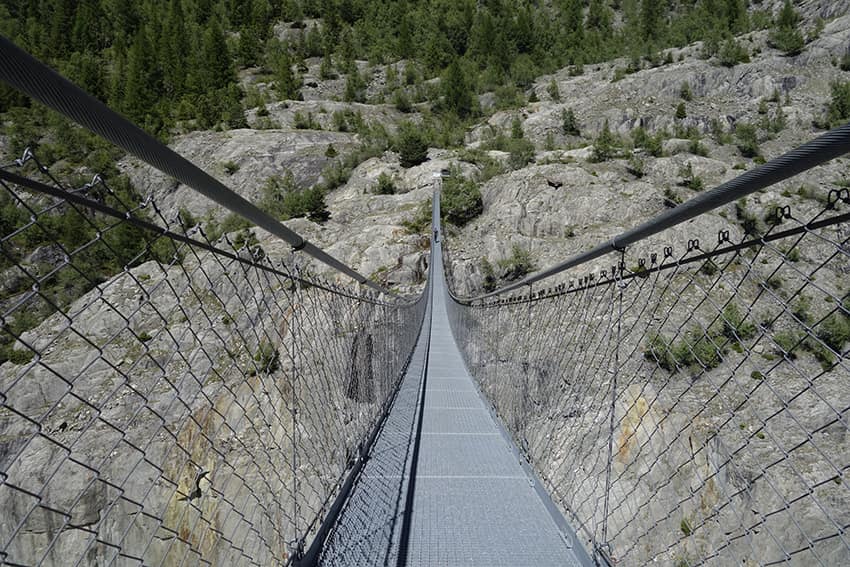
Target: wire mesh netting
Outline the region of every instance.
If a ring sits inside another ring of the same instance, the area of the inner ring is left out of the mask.
[[[66,188],[30,154],[0,169],[0,292],[0,562],[12,564],[248,564],[287,564],[316,531],[365,439],[385,412],[415,345],[426,303],[381,297],[336,285],[308,273],[295,252],[283,261],[268,258],[250,229],[234,236],[206,234],[180,217],[167,219],[152,200],[141,200],[127,183],[100,179]]]
[[[695,239],[671,248],[669,232],[658,240],[669,244],[650,255],[646,246],[614,254],[607,268],[546,290],[536,288],[514,297],[452,302],[449,309],[454,332],[471,372],[567,517],[590,546],[622,564],[729,565],[814,565],[850,564],[850,489],[846,473],[850,464],[850,359],[850,229],[847,188],[826,195],[802,218],[786,207],[772,207],[760,218],[738,204],[741,231],[721,230],[709,248]]]

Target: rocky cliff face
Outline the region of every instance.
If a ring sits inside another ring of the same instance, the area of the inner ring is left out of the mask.
[[[520,115],[524,134],[536,146],[535,164],[491,179],[482,188],[484,214],[456,232],[451,242],[453,271],[460,294],[475,294],[483,289],[482,257],[495,264],[510,257],[514,243],[530,251],[536,267],[542,268],[584,250],[662,212],[671,199],[683,202],[698,193],[685,187],[682,172],[687,165],[708,189],[759,165],[752,159],[743,157],[736,146],[733,130],[737,123],[758,124],[782,109],[787,127],[769,137],[762,131],[759,135],[761,157],[769,160],[822,133],[812,123],[824,116],[832,82],[850,77],[834,65],[850,45],[850,17],[842,16],[827,23],[821,35],[796,57],[785,57],[767,46],[766,32],[756,32],[745,37],[749,50],[758,52],[750,62],[728,68],[700,58],[700,44],[673,51],[675,63],[643,70],[613,81],[615,70],[626,66],[626,60],[585,67],[583,76],[571,77],[566,69],[551,77],[542,77],[533,88],[542,102],[532,103],[517,112],[499,112],[469,133],[468,142],[472,148],[483,143],[493,128],[508,131],[515,116]],[[747,206],[759,211],[774,203],[808,210],[844,181],[847,160],[842,159],[748,198]],[[713,239],[721,227],[737,231],[733,205],[678,228],[671,240],[684,243],[689,238]],[[663,156],[655,158],[638,149],[630,149],[629,135],[639,126],[651,133],[692,130],[701,137],[698,156],[689,140],[670,138],[663,141]],[[620,157],[603,163],[591,163],[592,143],[607,120],[609,127],[625,141]],[[578,120],[581,136],[563,135],[561,112],[572,108]],[[552,80],[558,85],[561,102],[552,101],[547,91]],[[630,161],[632,155],[638,155],[644,169],[638,178]],[[686,102],[681,96],[682,84],[688,84],[693,98]],[[678,120],[675,116],[678,103],[685,103],[686,117]],[[795,194],[801,185],[809,189],[802,197]],[[724,139],[715,136],[718,125],[726,134]],[[766,102],[778,93],[780,102]]]

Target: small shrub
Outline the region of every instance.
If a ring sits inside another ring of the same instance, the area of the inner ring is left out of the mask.
[[[655,157],[661,157],[663,150],[662,145],[663,137],[663,133],[659,133],[654,136],[650,136],[642,127],[638,126],[631,133],[632,143],[637,147],[645,149],[649,154]]]
[[[678,205],[682,203],[681,199],[675,191],[669,187],[664,188],[664,196],[663,203],[665,207],[670,208],[674,208]]]
[[[232,161],[224,161],[222,165],[224,172],[228,175],[232,175],[236,173],[239,169],[239,165]]]
[[[395,144],[400,156],[400,162],[403,168],[409,168],[420,164],[427,160],[427,155],[428,145],[418,127],[410,123],[404,123],[399,129],[399,135]]]
[[[489,292],[494,291],[497,287],[497,281],[494,269],[492,265],[486,257],[482,257],[481,262],[481,269],[484,277],[483,288],[485,292]]]
[[[728,38],[721,46],[718,53],[718,58],[720,65],[728,67],[733,67],[740,63],[746,63],[750,61],[749,54],[746,48],[740,43],[733,38]]]
[[[708,150],[701,142],[698,137],[691,137],[689,145],[688,150],[690,154],[706,157],[708,154]]]
[[[32,350],[26,349],[21,350],[12,348],[11,344],[6,345],[0,345],[0,364],[8,361],[17,365],[23,365],[31,362],[35,354]]]
[[[274,347],[271,343],[266,340],[262,340],[259,345],[258,349],[253,358],[254,364],[249,373],[252,376],[260,373],[268,375],[278,370],[280,366],[279,353],[278,349]]]
[[[802,294],[792,307],[791,313],[799,320],[804,323],[809,323],[811,320],[811,315],[809,311],[811,307],[811,301],[809,296]]]
[[[819,326],[817,336],[832,350],[839,353],[843,352],[844,346],[850,339],[850,317],[841,311],[836,311],[824,320]]]
[[[735,130],[735,134],[737,141],[737,147],[743,156],[752,158],[759,155],[759,147],[756,126],[744,123],[738,123]]]
[[[550,82],[547,88],[547,93],[550,99],[555,102],[560,102],[561,98],[560,91],[557,83],[553,78]]]
[[[561,115],[562,131],[563,135],[580,136],[580,128],[576,116],[571,108],[563,109]]]
[[[324,200],[324,187],[318,185],[309,189],[300,189],[296,184],[290,171],[284,176],[273,176],[268,179],[262,190],[259,207],[280,220],[287,220],[292,218],[305,217],[315,222],[323,222],[330,218],[330,214],[327,210]]]
[[[762,227],[759,219],[747,209],[745,199],[740,199],[735,204],[735,209],[736,217],[746,234],[756,236],[760,235],[762,232]]]
[[[396,109],[403,113],[409,113],[413,111],[413,107],[409,98],[403,89],[397,89],[393,95],[393,104],[395,105]]]
[[[684,167],[680,169],[679,174],[682,178],[681,185],[695,191],[703,190],[704,186],[702,179],[693,172],[692,164],[689,161]]]
[[[373,189],[373,193],[380,195],[390,195],[395,194],[396,190],[395,186],[391,177],[385,173],[381,173],[378,178],[376,186]]]
[[[321,130],[321,126],[315,121],[311,112],[308,112],[306,115],[297,110],[293,118],[293,124],[294,128],[298,129]]]
[[[239,231],[252,226],[250,221],[235,213],[229,213],[221,222],[213,221],[209,221],[204,228],[206,235],[210,242],[215,242],[223,235]]]
[[[767,114],[761,119],[760,124],[761,128],[772,134],[777,134],[786,128],[787,124],[787,118],[782,108],[778,107],[772,114]]]
[[[725,145],[731,143],[732,139],[730,134],[719,120],[713,117],[710,122],[711,135],[716,142],[721,145]]]
[[[831,86],[831,98],[828,106],[825,127],[832,128],[843,124],[850,120],[850,81],[845,82],[834,82]]]
[[[695,327],[686,333],[684,340],[680,343],[679,348],[673,351],[679,353],[680,360],[687,363],[687,365],[693,368],[711,369],[717,367],[722,361],[721,355],[711,336],[703,332],[700,328]]]
[[[644,358],[655,363],[660,367],[670,372],[675,372],[677,368],[676,365],[676,360],[673,355],[670,341],[660,333],[650,336],[647,343],[644,348]]]
[[[798,28],[800,17],[793,7],[790,0],[786,0],[776,19],[776,25],[769,36],[769,42],[771,46],[782,51],[787,56],[792,56],[801,52],[804,46],[804,40]]]
[[[444,181],[441,196],[441,211],[444,218],[449,222],[457,226],[462,226],[483,212],[483,200],[479,189],[476,183],[461,176],[458,170],[454,170],[452,176]]]
[[[402,225],[408,234],[420,234],[427,233],[431,224],[432,218],[432,203],[431,199],[429,199],[419,206],[412,218],[402,221]]]
[[[684,120],[687,116],[686,108],[684,102],[681,102],[676,106],[675,117],[678,120]]]
[[[721,334],[731,341],[736,342],[753,338],[756,333],[756,326],[752,323],[745,320],[736,303],[729,303],[724,309],[722,313],[722,327]]]
[[[512,246],[512,253],[510,257],[499,261],[499,266],[504,272],[504,278],[510,281],[518,279],[532,272],[535,268],[530,252],[518,245]]]
[[[680,90],[680,97],[685,101],[692,101],[692,92],[689,83],[686,81],[681,84]]]
[[[803,344],[803,348],[814,356],[816,360],[820,363],[823,370],[828,371],[835,365],[835,356],[833,353],[832,347],[828,347],[812,337],[807,337]]]
[[[642,178],[645,174],[645,160],[637,155],[632,155],[627,165],[627,170],[637,178]]]
[[[790,331],[786,331],[775,334],[773,338],[778,348],[777,353],[790,360],[797,359],[797,354],[793,351],[798,347],[801,340],[800,336]]]
[[[598,162],[606,161],[614,157],[619,146],[619,141],[615,135],[610,131],[608,120],[606,119],[602,130],[594,143],[594,147],[591,161]]]

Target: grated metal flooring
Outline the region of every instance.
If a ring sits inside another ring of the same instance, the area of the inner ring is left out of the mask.
[[[426,327],[388,420],[357,483],[326,544],[319,564],[331,566],[426,566],[430,567],[569,566],[587,564],[583,550],[571,548],[572,537],[564,537],[555,519],[523,467],[516,452],[475,387],[452,336],[446,310],[446,293],[441,262],[435,262],[432,286],[430,336]],[[425,385],[421,430],[417,447],[416,441],[423,378]],[[433,258],[441,257],[438,243]]]

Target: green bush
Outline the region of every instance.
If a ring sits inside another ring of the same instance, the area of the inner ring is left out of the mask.
[[[831,86],[831,98],[827,110],[826,122],[825,126],[829,128],[834,128],[850,121],[850,81],[844,82],[834,82]]]
[[[680,169],[679,174],[682,178],[681,185],[695,191],[700,191],[704,188],[704,184],[702,178],[694,174],[692,165],[689,161],[685,166]]]
[[[662,131],[653,136],[649,135],[643,127],[637,126],[631,133],[632,143],[637,147],[645,149],[649,154],[655,157],[661,157],[663,153],[663,148],[662,144],[664,135]]]
[[[628,171],[638,179],[642,178],[645,174],[645,160],[636,154],[631,156],[626,167]]]
[[[757,130],[754,125],[745,123],[738,123],[735,129],[735,133],[737,140],[737,146],[743,157],[753,158],[759,155],[759,148]]]
[[[549,84],[547,88],[547,93],[550,99],[554,102],[560,102],[561,98],[560,91],[557,83],[553,78]]]
[[[462,226],[483,212],[483,200],[479,189],[476,183],[461,176],[458,170],[453,170],[452,175],[444,181],[441,196],[440,206],[443,218],[456,226]]]
[[[756,333],[756,326],[752,323],[745,320],[736,303],[729,303],[724,309],[722,313],[722,325],[721,334],[731,341],[736,342],[753,338]]]
[[[421,204],[417,209],[413,217],[408,220],[402,221],[402,226],[404,227],[408,234],[420,234],[427,233],[430,227],[432,219],[432,202],[430,198]]]
[[[850,341],[850,315],[844,311],[838,310],[825,319],[819,326],[817,335],[829,348],[838,353],[842,353],[846,343]],[[850,300],[845,300],[845,307],[850,310]]]
[[[35,353],[31,350],[25,348],[22,350],[14,349],[12,343],[8,344],[0,344],[0,364],[10,361],[14,364],[19,365],[29,364],[34,357]]]
[[[269,178],[263,188],[259,207],[280,220],[286,220],[301,217],[306,217],[315,222],[324,222],[330,218],[330,214],[327,210],[324,200],[325,188],[319,185],[306,189],[300,189],[295,182],[291,172],[287,172],[285,176],[273,176]]]
[[[256,353],[254,354],[252,367],[249,371],[249,375],[253,376],[259,374],[264,374],[268,375],[273,373],[280,368],[279,350],[273,346],[268,340],[262,340],[259,345]]]
[[[607,118],[604,123],[603,128],[596,140],[595,139],[592,157],[592,161],[597,162],[607,161],[615,156],[619,147],[620,143],[618,139],[610,130]]]
[[[676,365],[676,360],[673,354],[670,341],[665,337],[661,333],[650,335],[650,336],[644,348],[644,358],[655,363],[660,367],[670,372],[675,372],[677,368]]]
[[[717,367],[722,360],[721,354],[714,343],[713,337],[705,333],[697,326],[686,332],[684,339],[678,343],[674,349],[674,354],[682,366],[686,365],[693,368],[698,368],[711,369]]]
[[[385,173],[381,173],[378,178],[376,186],[373,189],[373,193],[381,195],[391,195],[395,193],[396,189],[393,180],[390,176]]]
[[[778,15],[774,29],[770,32],[769,41],[771,46],[780,50],[787,56],[792,56],[801,52],[804,46],[804,40],[798,28],[800,20],[800,16],[794,9],[790,0],[786,0]]]
[[[222,164],[224,171],[227,175],[232,175],[239,170],[239,165],[232,161],[227,161]]]
[[[397,150],[400,156],[400,162],[402,167],[409,168],[420,164],[427,160],[427,152],[428,148],[427,143],[420,131],[418,127],[410,123],[403,123],[399,129],[399,134],[395,144]]]
[[[802,338],[796,333],[789,331],[784,331],[775,334],[773,338],[779,350],[777,353],[791,360],[797,359],[797,354],[795,351],[799,346]]]
[[[512,253],[510,257],[499,261],[499,267],[503,270],[505,279],[511,281],[519,279],[532,272],[535,268],[530,252],[516,244],[512,248]]]
[[[483,288],[485,292],[489,292],[494,291],[497,287],[497,280],[493,266],[486,257],[482,257],[481,262],[481,269],[484,277]]]
[[[740,43],[733,38],[728,38],[721,46],[718,53],[718,60],[721,65],[727,67],[733,67],[740,63],[745,63],[750,61],[749,54],[746,48]]]
[[[562,132],[565,135],[580,136],[580,130],[576,116],[571,108],[563,109],[561,114]]]
[[[509,137],[504,135],[504,133],[497,129],[491,131],[482,146],[483,149],[509,152],[509,156],[507,165],[510,170],[520,169],[529,163],[533,158],[535,149],[533,144],[523,137],[521,128],[517,128],[512,125],[512,135]]]

